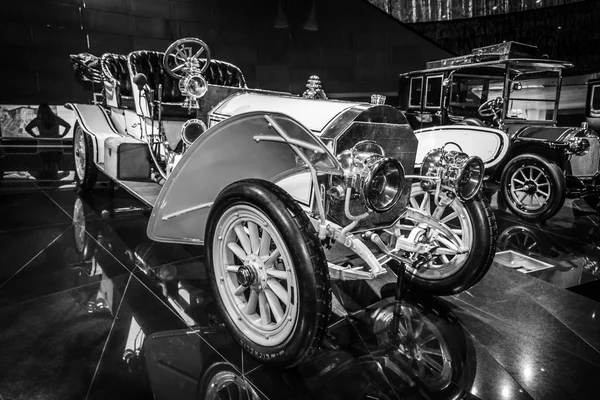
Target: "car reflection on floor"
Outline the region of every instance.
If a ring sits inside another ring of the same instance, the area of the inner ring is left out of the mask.
[[[115,312],[114,286],[102,266],[104,257],[118,257],[143,283],[144,289],[148,289],[189,327],[182,330],[159,330],[143,319],[150,313],[143,306],[144,302],[136,302],[143,307],[133,310],[121,357],[131,373],[148,373],[155,399],[171,399],[281,398],[281,393],[290,393],[289,398],[356,399],[392,399],[401,394],[413,393],[417,397],[427,394],[450,398],[462,397],[469,391],[473,381],[476,361],[472,344],[458,321],[442,301],[410,294],[400,303],[389,297],[377,300],[374,291],[365,296],[368,285],[361,285],[361,302],[377,301],[365,307],[359,306],[345,288],[356,291],[356,285],[335,285],[335,292],[344,302],[330,328],[326,347],[318,355],[296,369],[284,372],[272,370],[243,355],[241,350],[229,335],[215,312],[200,258],[189,257],[186,262],[146,240],[136,244],[129,234],[130,249],[114,232],[120,226],[127,226],[145,210],[132,207],[125,207],[99,212],[104,218],[87,220],[90,197],[87,204],[81,196],[75,202],[73,214],[74,240],[78,255],[75,265],[89,276],[101,275],[97,297],[85,304],[89,312]],[[143,298],[149,292],[133,293],[130,288],[129,297]]]

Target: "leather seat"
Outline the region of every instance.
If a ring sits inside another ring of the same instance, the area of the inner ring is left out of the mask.
[[[110,53],[105,53],[101,59],[101,68],[105,79],[110,85],[115,86],[116,94],[119,107],[131,108],[135,108],[133,98],[132,84],[127,61],[127,56]]]
[[[129,54],[128,59],[130,76],[134,76],[139,73],[143,73],[147,77],[149,86],[157,93],[159,85],[162,85],[162,116],[169,118],[189,118],[188,110],[180,106],[184,100],[178,85],[179,80],[170,76],[163,66],[164,53],[153,51],[136,51]],[[217,60],[211,60],[208,68],[203,75],[209,84],[238,87],[243,88],[247,87],[244,77],[240,69],[234,65]]]

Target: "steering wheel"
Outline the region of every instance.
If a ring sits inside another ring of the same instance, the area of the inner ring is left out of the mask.
[[[483,117],[497,116],[501,111],[504,101],[502,97],[496,97],[498,98],[488,100],[482,104],[478,109],[478,113]]]
[[[169,75],[176,79],[180,79],[184,78],[187,72],[196,71],[201,74],[205,72],[209,66],[210,60],[210,50],[207,44],[201,40],[196,38],[184,38],[176,41],[169,46],[164,55],[163,62],[163,66]],[[205,57],[204,64],[200,69],[200,57],[202,55]]]

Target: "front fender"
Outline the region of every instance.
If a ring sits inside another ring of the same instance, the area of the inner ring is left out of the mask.
[[[156,241],[195,244],[203,244],[206,221],[210,208],[214,200],[221,191],[231,183],[244,179],[255,178],[273,181],[286,181],[284,173],[298,167],[296,154],[288,143],[273,141],[273,137],[284,137],[271,128],[265,116],[266,112],[252,112],[232,117],[210,128],[190,147],[167,180],[157,199],[149,221],[147,232],[149,237]],[[319,171],[334,173],[342,170],[337,161],[321,141],[297,121],[283,114],[268,112],[268,116],[280,126],[289,138],[321,148],[311,160],[311,164]]]

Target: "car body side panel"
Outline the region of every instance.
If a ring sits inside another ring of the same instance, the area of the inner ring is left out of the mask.
[[[77,121],[85,132],[91,135],[93,139],[94,149],[94,161],[97,163],[104,163],[104,142],[106,138],[120,136],[106,112],[100,105],[89,105],[69,103],[65,105],[66,108],[74,111]]]
[[[476,126],[462,125],[450,125],[423,129],[415,132],[417,138],[419,143],[416,158],[415,168],[420,168],[424,156],[431,150],[442,147],[449,142],[457,143],[462,149],[462,151],[471,156],[479,156],[483,161],[487,169],[495,166],[502,161],[508,150],[509,146],[509,138],[507,134],[501,130]],[[448,150],[456,150],[456,146],[449,146]]]
[[[286,176],[286,172],[297,168],[296,154],[288,144],[264,140],[255,141],[256,136],[277,136],[274,130],[269,128],[264,112],[256,112],[236,116],[228,119],[207,130],[187,151],[166,182],[155,204],[148,226],[147,234],[152,240],[194,244],[203,244],[204,232],[210,208],[218,195],[225,187],[234,182],[245,179],[256,178],[272,181],[282,180],[284,188],[287,180],[291,184],[296,183],[292,176]],[[284,115],[271,113],[267,114],[282,125],[285,119],[286,130],[290,130],[292,124],[307,132],[299,123]],[[304,200],[308,197],[304,193],[298,201]]]

